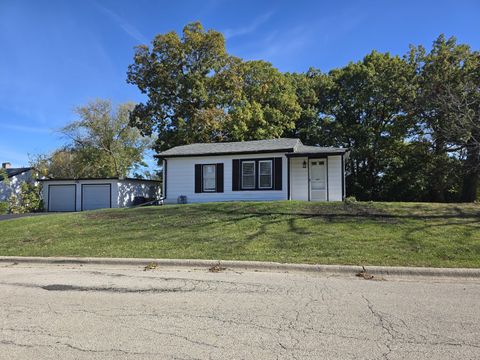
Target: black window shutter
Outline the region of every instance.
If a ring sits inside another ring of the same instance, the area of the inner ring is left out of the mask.
[[[274,189],[277,190],[282,190],[282,158],[274,158]]]
[[[195,193],[201,193],[202,191],[202,165],[200,164],[195,164]]]
[[[236,159],[235,159],[233,160],[232,161],[232,191],[239,191],[240,187],[240,160]]]
[[[216,192],[224,193],[224,164],[222,163],[217,163],[216,166]]]

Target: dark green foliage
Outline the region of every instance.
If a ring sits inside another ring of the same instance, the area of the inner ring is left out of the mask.
[[[373,52],[357,63],[352,63],[343,68],[331,71],[326,78],[319,78],[320,84],[319,91],[322,95],[318,104],[320,121],[319,125],[320,129],[318,143],[322,144],[347,147],[352,150],[348,162],[347,190],[361,200],[379,200],[384,189],[382,178],[387,170],[395,160],[393,156],[403,144],[409,130],[409,122],[404,111],[404,104],[409,102],[413,92],[412,81],[414,74],[413,68],[399,57]]]
[[[156,36],[152,43],[152,49],[142,45],[135,50],[134,63],[128,68],[128,82],[135,85],[148,96],[147,102],[136,106],[130,117],[130,124],[139,129],[143,135],[158,135],[154,150],[161,151],[174,146],[198,142],[228,141],[270,138],[279,138],[285,131],[293,129],[300,112],[294,87],[287,78],[269,63],[262,61],[245,61],[227,54],[223,34],[213,30],[205,31],[200,23],[192,23],[185,27],[181,38],[174,32]]]
[[[150,146],[151,140],[147,137],[143,137],[138,130],[129,126],[129,116],[134,107],[132,103],[119,104],[115,109],[110,100],[102,100],[98,99],[76,109],[79,119],[66,125],[59,132],[70,141],[63,147],[54,151],[48,155],[40,155],[31,160],[31,165],[39,171],[40,175],[55,178],[73,178],[90,177],[94,178],[109,177],[125,177],[133,170],[137,170],[146,165],[143,160],[145,152]]]
[[[360,200],[447,201],[473,201],[478,197],[480,171],[480,54],[452,38],[438,37],[428,53],[422,46],[414,47],[403,57],[373,51],[360,61],[326,73],[312,68],[305,73],[283,74],[265,61],[244,61],[227,53],[222,33],[211,30],[205,31],[199,23],[191,23],[184,28],[182,38],[173,32],[156,36],[151,47],[139,46],[128,72],[128,82],[136,85],[148,98],[147,102],[136,106],[130,117],[130,123],[144,134],[157,136],[156,152],[178,145],[201,142],[235,141],[283,137],[299,137],[306,145],[343,146],[352,150],[347,161],[347,192]]]
[[[41,186],[37,184],[31,184],[26,182],[22,182],[20,192],[18,195],[12,194],[9,200],[9,212],[16,214],[23,213],[27,213],[38,212],[43,210],[43,204],[40,193],[41,191]]]
[[[430,178],[432,184],[431,199],[435,201],[443,201],[448,200],[449,184],[460,172],[463,178],[458,186],[459,199],[465,201],[474,201],[476,197],[476,190],[480,173],[480,53],[473,51],[465,44],[457,44],[455,38],[446,39],[443,35],[434,40],[431,52],[426,52],[423,47],[412,48],[408,58],[410,63],[416,66],[417,70],[416,82],[417,90],[412,114],[417,125],[415,135],[421,141],[428,141],[431,146],[432,162],[433,166]],[[461,169],[451,166],[452,158],[461,160]]]
[[[5,214],[7,214],[9,210],[9,206],[8,202],[4,201],[0,201],[0,215]]]

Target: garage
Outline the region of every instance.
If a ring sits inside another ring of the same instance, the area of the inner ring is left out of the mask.
[[[54,185],[48,185],[48,211],[57,212],[67,212],[76,210],[76,186],[68,184],[58,184]]]
[[[82,196],[82,206],[81,210],[93,210],[105,208],[111,208],[111,184],[82,184],[81,188]]]
[[[161,182],[154,180],[127,178],[100,178],[52,179],[44,178],[42,179],[37,179],[42,185],[42,198],[45,210],[53,212],[85,211],[109,208],[117,208],[134,206],[139,205],[139,201],[148,202],[161,200]]]

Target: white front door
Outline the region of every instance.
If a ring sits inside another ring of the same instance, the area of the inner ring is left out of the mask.
[[[310,201],[327,201],[326,192],[326,164],[325,160],[317,159],[309,159],[309,172],[310,194]]]

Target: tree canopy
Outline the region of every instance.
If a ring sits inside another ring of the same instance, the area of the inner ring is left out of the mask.
[[[156,36],[152,43],[152,47],[142,46],[137,47],[134,58],[134,63],[128,68],[128,82],[137,86],[149,98],[145,103],[137,104],[130,117],[131,125],[138,128],[145,136],[157,135],[155,150],[160,151],[178,145],[209,141],[226,141],[260,139],[281,136],[286,130],[293,129],[300,112],[294,88],[285,76],[269,63],[262,61],[245,61],[227,54],[223,34],[213,30],[205,31],[200,23],[193,23],[186,26],[181,37],[174,32]]]
[[[78,120],[71,122],[58,131],[68,140],[65,146],[48,155],[38,155],[32,162],[42,175],[57,178],[102,177],[125,177],[131,171],[141,166],[145,165],[143,160],[144,154],[151,142],[148,137],[143,137],[138,130],[129,126],[129,115],[135,105],[131,103],[120,104],[115,110],[109,100],[97,100],[76,109]]]
[[[347,166],[347,193],[364,200],[473,201],[478,197],[480,170],[480,54],[464,44],[458,44],[455,38],[437,37],[429,52],[422,46],[412,46],[402,57],[373,51],[361,60],[327,72],[312,68],[304,73],[282,73],[271,64],[262,60],[246,61],[227,53],[223,34],[214,30],[205,30],[199,22],[186,25],[181,36],[173,32],[155,36],[151,47],[141,46],[136,49],[132,65],[128,69],[127,80],[147,96],[147,101],[136,105],[130,116],[130,124],[146,136],[157,136],[154,149],[158,152],[174,146],[198,142],[237,141],[291,136],[299,137],[305,144],[348,147],[351,151]]]

